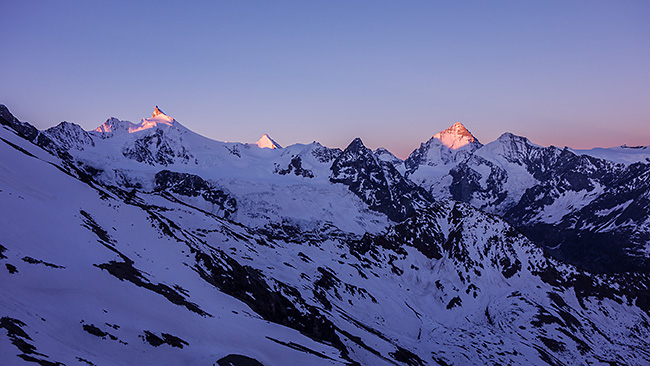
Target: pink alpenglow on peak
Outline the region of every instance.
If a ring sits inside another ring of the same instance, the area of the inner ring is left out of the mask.
[[[94,132],[105,133],[111,133],[122,130],[124,131],[128,131],[136,126],[136,125],[128,121],[123,121],[118,119],[114,117],[110,117],[105,123],[93,130]]]
[[[153,113],[151,118],[155,118],[160,115],[167,116],[160,108],[156,105]]]
[[[171,117],[166,114],[157,106],[155,106],[155,108],[151,118],[143,118],[143,123],[147,121],[155,121],[159,123],[161,122],[167,124],[172,124],[175,120]]]
[[[444,145],[453,150],[456,150],[467,145],[471,143],[478,143],[478,140],[464,127],[462,123],[457,122],[447,129],[440,132],[434,135],[433,138],[437,139]]]
[[[106,122],[94,130],[95,132],[106,133],[113,133],[121,131],[128,131],[128,133],[132,133],[157,127],[172,126],[178,129],[180,125],[175,119],[167,115],[156,105],[151,118],[143,118],[139,124],[135,124],[128,121],[123,121],[113,117],[109,118]]]
[[[262,137],[254,144],[261,148],[278,149],[282,148],[279,144],[272,139],[267,134],[263,134]]]
[[[140,124],[135,126],[134,128],[129,129],[129,132],[132,133],[156,127],[165,125],[172,126],[176,123],[175,119],[167,115],[156,105],[151,118],[143,118]]]

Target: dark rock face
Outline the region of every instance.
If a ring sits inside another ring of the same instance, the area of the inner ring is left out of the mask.
[[[173,335],[167,333],[163,333],[159,336],[152,332],[148,331],[144,331],[144,335],[139,336],[146,342],[155,347],[157,347],[163,344],[182,349],[184,346],[188,346],[189,343],[180,338]]]
[[[650,272],[650,259],[643,249],[650,241],[650,230],[648,226],[648,215],[650,208],[650,165],[638,163],[619,170],[616,175],[612,174],[599,182],[605,186],[603,193],[583,207],[567,214],[558,222],[552,225],[538,222],[524,222],[520,229],[528,236],[547,247],[550,253],[559,258],[596,272]],[[526,212],[525,202],[530,200],[528,191],[518,206],[509,212],[507,218],[513,221],[516,216]],[[544,195],[543,189],[538,188],[529,195],[541,190]]]
[[[342,152],[339,148],[333,149],[323,146],[316,142],[313,143],[317,146],[312,150],[312,155],[320,162],[325,163],[330,162],[337,158]]]
[[[243,266],[222,252],[214,253],[204,253],[199,251],[195,253],[196,263],[195,269],[203,279],[223,292],[232,296],[246,303],[254,311],[266,320],[290,327],[315,340],[323,341],[332,345],[340,350],[345,357],[347,353],[346,348],[336,332],[337,327],[315,307],[308,304],[296,289],[281,283],[277,283],[278,290],[271,289],[264,277],[259,271],[248,266]]]
[[[218,360],[217,363],[220,366],[264,366],[263,364],[256,360],[247,356],[231,354]]]
[[[124,147],[123,154],[127,158],[153,165],[157,164],[165,166],[172,164],[179,158],[182,163],[187,164],[193,157],[185,147],[181,146],[174,148],[166,138],[165,133],[162,129],[156,129],[154,133],[142,137],[136,140],[133,146]]]
[[[37,351],[37,347],[32,344],[33,340],[23,328],[27,325],[21,320],[9,317],[2,317],[0,320],[0,329],[5,329],[11,342],[21,353],[16,356],[27,362],[37,363],[44,366],[54,366],[65,365],[63,363],[47,360],[48,356]],[[9,355],[3,355],[3,360],[9,360],[4,358],[4,357]]]
[[[104,338],[109,335],[109,333],[102,330],[93,324],[84,324],[82,327],[84,331],[85,331],[95,336],[102,338]]]
[[[313,178],[314,176],[313,172],[309,170],[302,167],[302,161],[300,156],[295,156],[297,157],[293,157],[288,167],[284,169],[279,169],[277,166],[275,172],[281,175],[286,175],[292,173],[297,176],[301,176],[307,178]]]
[[[548,151],[552,148],[544,148],[537,160],[529,161],[526,166],[528,170],[540,183],[528,189],[516,205],[503,212],[504,217],[536,242],[546,247],[556,257],[595,272],[611,272],[650,271],[650,259],[642,250],[650,241],[650,229],[648,225],[650,210],[648,177],[650,173],[650,165],[640,163],[624,166],[588,156],[579,156],[567,150]],[[558,222],[549,223],[539,220],[539,214],[566,194],[576,194],[580,192],[596,197],[583,203],[577,208],[569,207]]]
[[[370,209],[386,214],[390,220],[399,222],[414,213],[415,208],[427,205],[433,200],[428,193],[403,177],[391,163],[377,160],[370,149],[364,146],[362,140],[358,138],[353,141],[333,163],[331,169],[330,181],[334,183],[341,183],[347,185],[349,189],[369,205]]]
[[[15,131],[22,137],[30,141],[34,141],[37,137],[39,133],[38,129],[31,125],[27,123],[20,122],[17,118],[12,115],[8,108],[4,105],[0,104],[0,124],[7,126],[11,128]]]
[[[195,197],[200,196],[205,200],[217,206],[227,219],[237,211],[237,203],[235,199],[223,190],[219,189],[212,184],[198,176],[186,173],[170,172],[172,171],[164,170],[155,174],[155,187],[156,191],[166,191],[190,197]]]
[[[21,137],[37,145],[51,153],[64,159],[70,160],[71,156],[48,136],[42,133],[31,124],[19,121],[16,117],[13,116],[6,106],[0,104],[0,124],[7,126],[15,131]]]

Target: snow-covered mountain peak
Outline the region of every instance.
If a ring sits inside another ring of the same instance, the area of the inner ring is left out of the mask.
[[[343,151],[338,157],[337,161],[342,162],[346,164],[357,164],[366,165],[370,164],[374,165],[378,164],[377,162],[377,158],[373,155],[372,150],[366,147],[360,138],[355,138]],[[332,167],[333,170],[338,163],[335,162]]]
[[[161,115],[168,117],[167,116],[157,105],[156,105],[153,113],[151,118],[155,118]]]
[[[148,119],[147,118],[143,118],[140,124],[128,130],[132,133],[156,127],[173,126],[178,125],[178,122],[175,121],[175,119],[167,115],[156,105],[153,114],[152,112],[152,117]]]
[[[73,149],[80,150],[80,151],[89,146],[95,146],[95,143],[89,133],[85,131],[82,127],[76,124],[64,121],[55,126],[44,131],[44,134],[54,141],[58,143],[58,145],[68,150]]]
[[[421,144],[419,148],[414,150],[408,158],[404,162],[406,169],[412,173],[421,165],[432,166],[443,166],[456,163],[465,160],[483,146],[465,127],[462,123],[457,122],[445,130],[439,132],[426,142]]]
[[[518,140],[530,142],[526,137],[522,136],[516,135],[510,132],[506,132],[499,136],[497,140],[502,141]]]
[[[459,122],[457,122],[445,130],[441,131],[433,136],[433,138],[438,140],[444,145],[453,150],[456,150],[472,143],[479,143],[477,139],[473,136],[469,130],[467,130],[463,124]]]
[[[489,160],[498,157],[504,158],[511,163],[523,164],[544,150],[544,148],[531,142],[528,138],[514,134],[509,132],[505,132],[494,141],[488,144],[482,149],[477,152],[477,154]],[[556,149],[554,148],[548,151]]]
[[[261,138],[254,144],[261,148],[278,149],[282,148],[279,144],[272,139],[268,134],[262,134]]]
[[[120,120],[114,117],[109,118],[105,123],[95,129],[94,132],[105,133],[113,133],[123,131],[128,133],[132,133],[157,127],[162,127],[166,126],[173,127],[177,127],[181,125],[172,118],[166,115],[156,107],[156,109],[151,118],[143,118],[139,124],[135,124],[129,121]]]
[[[126,121],[120,120],[114,117],[110,117],[105,123],[93,130],[94,132],[105,133],[109,133],[119,131],[129,131],[137,125],[130,122],[131,121]]]
[[[347,150],[357,150],[361,148],[365,148],[365,146],[361,139],[362,138],[357,137],[350,143],[346,149]]]

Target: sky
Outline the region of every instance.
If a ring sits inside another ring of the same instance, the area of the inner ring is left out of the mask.
[[[155,105],[193,131],[220,141],[254,142],[265,132],[282,145],[318,141],[327,146],[344,148],[357,136],[370,148],[385,147],[402,159],[434,134],[460,121],[484,144],[507,132],[523,135],[538,145],[581,148],[650,144],[650,1],[513,1],[337,1],[64,1],[4,1],[0,15],[0,103],[7,105],[16,117],[44,130],[65,120],[93,130],[111,116],[134,122],[151,115]]]

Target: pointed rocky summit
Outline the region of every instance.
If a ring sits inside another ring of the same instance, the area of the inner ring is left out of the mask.
[[[434,135],[433,138],[437,139],[444,145],[453,150],[456,150],[471,143],[478,143],[478,141],[465,127],[462,123],[457,122],[447,129],[440,132]]]
[[[263,134],[262,137],[254,144],[261,148],[278,149],[283,148],[269,136],[267,134]]]
[[[167,116],[160,108],[156,105],[153,113],[151,118],[155,118],[160,115]]]

